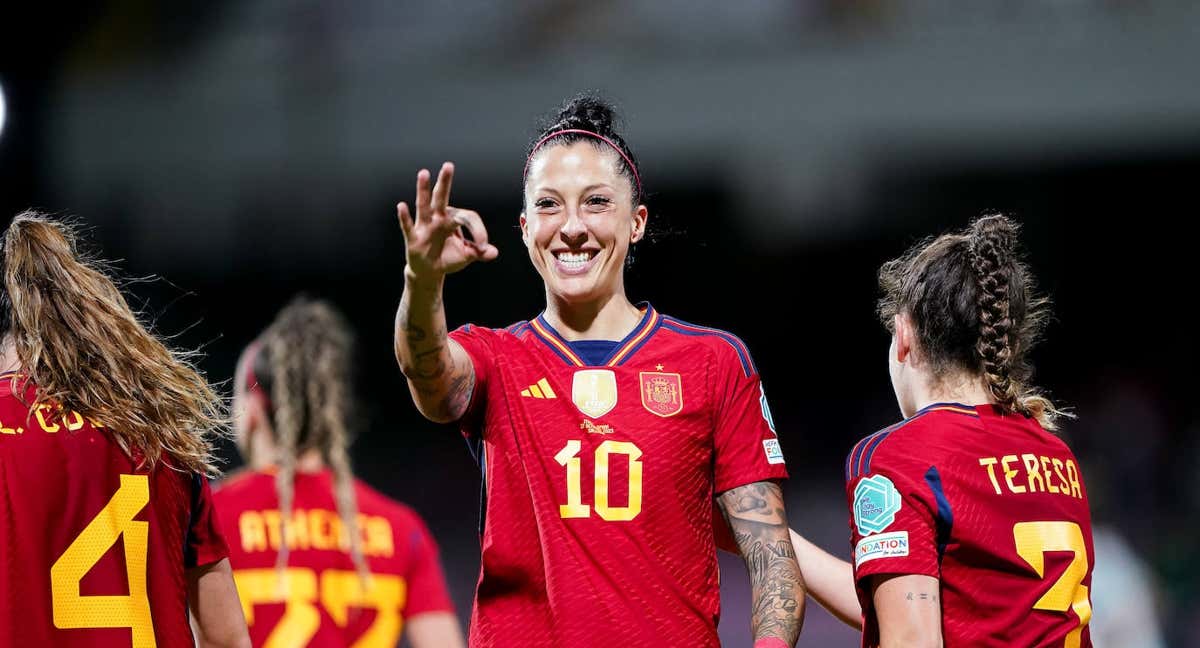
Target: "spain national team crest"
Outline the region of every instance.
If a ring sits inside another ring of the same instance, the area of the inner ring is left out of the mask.
[[[677,373],[645,372],[640,372],[641,394],[642,405],[649,411],[661,417],[669,417],[679,413],[683,408],[681,375]]]
[[[575,371],[572,384],[572,400],[579,410],[589,417],[595,419],[611,411],[617,403],[618,395],[615,375],[612,370],[604,369],[584,369]]]

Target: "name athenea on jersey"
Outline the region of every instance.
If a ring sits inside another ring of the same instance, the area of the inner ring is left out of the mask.
[[[349,539],[339,516],[335,511],[320,509],[298,509],[293,512],[292,518],[285,531],[289,550],[336,550],[349,553]],[[242,548],[244,552],[275,551],[280,550],[280,512],[276,510],[253,510],[240,513],[238,520]],[[391,557],[394,553],[393,530],[389,521],[384,517],[359,514],[357,520],[364,555],[371,557]]]
[[[979,458],[979,465],[984,468],[996,494],[1046,493],[1067,495],[1079,499],[1083,499],[1083,494],[1079,470],[1072,458],[1064,460],[1057,457],[1025,453],[1020,455],[1013,454]]]

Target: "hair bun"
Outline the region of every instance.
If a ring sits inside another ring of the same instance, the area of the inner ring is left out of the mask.
[[[607,136],[612,133],[615,119],[615,110],[611,104],[598,96],[590,94],[581,94],[572,98],[565,103],[558,114],[556,126],[560,129],[566,129],[577,128]]]

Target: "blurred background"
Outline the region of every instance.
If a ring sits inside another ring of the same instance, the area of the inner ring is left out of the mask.
[[[391,352],[392,317],[402,289],[403,248],[393,205],[412,198],[415,172],[453,159],[458,168],[452,203],[479,210],[502,254],[447,281],[448,319],[497,326],[536,316],[544,300],[517,233],[523,151],[539,119],[573,93],[595,88],[620,103],[628,140],[641,160],[656,241],[641,245],[629,274],[630,296],[681,318],[734,331],[748,343],[763,374],[792,477],[786,488],[792,525],[835,553],[849,555],[841,479],[843,457],[857,439],[899,419],[886,372],[887,336],[873,315],[876,267],[922,237],[964,225],[985,209],[1004,209],[1021,219],[1031,263],[1056,304],[1057,317],[1035,357],[1039,382],[1079,415],[1063,432],[1081,459],[1098,530],[1093,632],[1097,646],[1200,645],[1200,471],[1200,414],[1195,366],[1200,356],[1188,310],[1195,298],[1195,180],[1200,169],[1200,7],[1173,0],[1084,0],[980,2],[861,0],[540,0],[419,3],[406,1],[116,0],[27,6],[0,24],[0,215],[32,207],[80,218],[98,247],[130,278],[129,292],[161,331],[205,353],[202,367],[212,379],[229,380],[239,351],[297,291],[331,299],[349,315],[359,334],[358,381],[363,426],[353,456],[363,478],[422,513],[440,541],[452,591],[465,624],[478,571],[478,473],[456,429],[425,423],[412,407]],[[749,591],[739,559],[724,557],[722,634],[728,645],[745,645]],[[858,637],[812,604],[801,645],[854,646]],[[240,462],[228,445],[229,469]]]

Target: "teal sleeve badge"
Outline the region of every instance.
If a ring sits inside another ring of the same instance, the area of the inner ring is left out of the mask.
[[[859,533],[864,536],[882,531],[892,524],[896,514],[901,508],[901,497],[893,482],[883,475],[876,475],[862,479],[854,489],[853,516]]]

